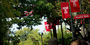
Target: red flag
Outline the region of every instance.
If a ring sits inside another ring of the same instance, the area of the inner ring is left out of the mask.
[[[49,29],[54,29],[52,27],[52,23],[49,24]]]
[[[32,14],[33,10],[28,13],[31,14]]]
[[[28,11],[24,11],[24,15],[25,13],[27,17],[29,15],[33,13],[33,10],[29,12]],[[33,15],[31,15],[31,16],[32,16]]]
[[[63,20],[65,18],[70,18],[69,9],[69,3],[67,2],[61,2],[61,8]]]
[[[74,19],[79,19],[90,18],[90,14],[81,14],[74,16]]]
[[[79,0],[68,0],[70,1],[71,11],[72,12],[80,12]]]
[[[28,12],[29,11],[24,11],[24,14],[27,14]]]
[[[46,22],[44,22],[46,31],[50,31],[49,24]]]

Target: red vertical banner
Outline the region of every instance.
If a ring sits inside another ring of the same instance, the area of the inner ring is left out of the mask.
[[[65,18],[70,18],[69,9],[69,3],[67,2],[61,2],[61,6],[62,16],[63,20],[64,18],[67,19]]]
[[[49,29],[54,29],[52,27],[52,23],[49,24]]]
[[[44,22],[46,31],[50,31],[50,25],[46,22]]]
[[[79,0],[69,0],[71,9],[71,12],[80,12],[80,9]]]

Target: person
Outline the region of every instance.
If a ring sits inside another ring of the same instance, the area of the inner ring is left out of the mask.
[[[77,39],[79,40],[72,41],[70,45],[88,45],[88,43],[84,40]]]
[[[88,45],[90,45],[90,40],[89,42],[88,37],[85,37],[84,39]]]
[[[90,45],[89,41],[86,41],[87,44]]]

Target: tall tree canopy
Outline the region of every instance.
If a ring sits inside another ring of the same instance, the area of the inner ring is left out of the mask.
[[[8,0],[10,1],[6,0],[0,0],[0,43],[1,45],[5,45],[6,40],[7,32],[8,31],[10,26],[11,26],[11,23],[7,21],[10,20],[7,18],[11,18],[15,17],[15,14],[20,15],[20,12],[13,8],[13,5],[18,5],[18,0],[13,1],[15,0]]]
[[[11,24],[15,23],[22,27],[23,26],[25,25],[29,27],[32,26],[30,27],[37,25],[39,25],[42,17],[47,17],[48,21],[48,22],[52,22],[55,23],[56,21],[54,20],[58,20],[55,18],[59,17],[59,19],[61,19],[60,2],[62,1],[52,0],[54,1],[50,0],[0,0],[0,43],[4,43],[5,38],[6,40],[6,35],[8,31],[10,26],[11,26]],[[87,0],[86,1],[82,0],[82,3],[79,4],[81,4],[81,8],[83,11],[81,12],[88,14],[89,14],[90,10],[89,11],[90,7],[89,9],[90,5],[87,4],[90,4],[90,2]],[[25,16],[24,11],[28,11],[28,12],[32,11],[33,10],[32,14],[28,15],[30,16]],[[9,19],[10,20],[9,18],[13,19],[12,20],[10,23]],[[66,21],[67,24],[70,24],[69,21]],[[74,20],[73,21],[74,23]]]

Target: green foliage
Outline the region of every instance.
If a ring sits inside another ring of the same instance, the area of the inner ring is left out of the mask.
[[[23,29],[18,31],[15,33],[16,37],[20,38],[20,41],[18,45],[23,45],[21,44],[28,45],[33,45],[38,44],[41,38],[39,34],[38,35],[38,30],[34,30],[30,31],[32,30],[28,28],[23,28]]]
[[[54,7],[51,3],[47,3],[46,6],[46,7],[50,12]]]
[[[9,29],[9,27],[10,27],[12,23],[6,20],[9,18],[11,18],[15,17],[15,13],[17,12],[18,14],[16,15],[20,15],[20,13],[12,7],[14,6],[12,5],[17,5],[18,3],[19,2],[15,3],[14,0],[0,0],[0,44],[3,45],[8,45],[7,42],[8,44],[7,39],[7,35],[8,37],[7,33]],[[15,0],[17,1],[19,0]]]
[[[43,41],[44,45],[48,45],[48,41],[51,39],[51,35],[49,31],[48,33],[44,33],[43,37]]]
[[[61,7],[61,6],[60,2],[56,2],[56,6],[55,4],[56,8],[56,12],[58,16],[62,16]]]
[[[65,45],[70,45],[70,43],[72,40],[72,33],[71,32],[67,32],[67,31],[63,26],[63,36],[64,34],[63,38],[64,36],[64,41]],[[62,43],[62,36],[61,29],[59,29],[57,33],[57,36],[59,37],[57,37],[60,44]]]
[[[15,35],[16,36],[11,39],[13,39],[14,38],[13,44],[14,43],[20,45],[24,44],[25,45],[30,45],[28,44],[33,45],[41,45],[42,44],[41,41],[41,36],[38,32],[38,29],[34,30],[32,30],[28,28],[23,28],[23,29],[16,31]],[[72,33],[70,32],[66,32],[68,31],[64,29],[66,28],[63,28],[64,38],[65,45],[69,45],[72,40]],[[48,45],[48,41],[51,39],[51,35],[50,32],[46,32],[48,33],[43,33],[42,40],[43,38],[43,43],[44,45]],[[62,40],[61,30],[59,29],[57,33],[59,43],[61,44]],[[19,42],[17,42],[18,40]],[[15,38],[15,37],[16,37],[17,38]],[[17,39],[17,40],[16,41],[16,39]],[[21,41],[19,41],[19,40],[20,40]],[[15,43],[15,42],[16,42],[17,43]]]
[[[32,0],[26,1],[28,0],[0,0],[0,43],[4,43],[3,44],[7,42],[6,39],[7,39],[6,35],[7,37],[7,33],[9,29],[9,28],[11,25],[11,24],[15,23],[19,25],[20,26],[24,26],[24,25],[28,26],[32,26],[39,25],[42,17],[45,16],[49,18],[53,21],[51,18],[55,18],[59,16],[61,16],[60,2],[56,2],[56,4],[54,1],[50,0],[46,1],[47,0],[35,0],[37,1]],[[15,40],[17,38],[18,41],[18,37],[23,38],[21,39],[20,40],[20,44],[19,42],[20,45],[24,42],[21,40],[26,40],[24,41],[25,45],[27,45],[26,42],[27,44],[30,40],[32,42],[29,44],[33,45],[32,44],[37,42],[37,39],[39,43],[40,41],[40,34],[39,36],[37,32],[39,32],[35,30],[31,31],[30,29],[24,29],[23,31],[21,30],[17,32],[19,33],[16,33],[16,35]],[[82,13],[90,14],[90,10],[88,9],[90,9],[90,5],[87,4],[90,4],[90,2],[87,0],[83,0],[81,6],[82,10],[80,10],[84,12]],[[65,32],[64,30],[64,32],[65,42],[66,40],[68,44],[70,40],[71,42],[71,39],[67,39],[71,37],[71,32],[70,34]],[[30,12],[31,10],[35,11],[31,14],[33,14],[33,16],[30,15],[25,17],[21,19],[20,20],[21,16],[25,15],[24,14],[24,11],[26,11]],[[49,33],[42,36],[45,38],[43,38],[43,42],[44,42],[48,43],[47,42],[49,38],[50,40],[50,34]],[[58,39],[61,40],[61,34],[59,30],[58,35]],[[13,19],[12,20],[11,22],[6,20],[9,18]],[[21,3],[21,5],[18,4]],[[18,17],[20,18],[15,18]],[[14,6],[15,4],[15,8]],[[48,37],[48,39],[46,38]]]
[[[90,1],[86,0],[82,0],[84,1],[81,1],[80,5],[81,3],[81,12],[83,12],[85,14],[90,14]]]
[[[43,40],[43,44],[45,45],[48,45],[48,40],[50,40],[51,39],[49,31],[48,33],[43,33],[42,38],[42,40],[41,39],[41,35],[38,31],[38,29],[34,30],[32,30],[28,28],[24,28],[15,32],[15,36],[11,39],[13,39],[12,42],[13,44],[20,45],[24,44],[25,45],[41,45]]]
[[[17,5],[19,3],[14,3],[13,0],[8,1],[6,0],[2,0],[0,2],[1,2],[0,6],[1,4],[0,9],[1,7],[0,11],[1,13],[0,14],[1,18],[3,15],[4,19],[6,16],[6,18],[10,17],[14,17],[15,15],[13,14],[17,12],[13,7],[13,5]],[[17,1],[18,0],[16,0],[16,1]],[[18,11],[18,13],[19,13],[19,12]]]
[[[41,16],[37,15],[32,15],[34,16],[29,16],[24,18],[24,20],[27,26],[31,26],[40,25],[41,24],[41,20],[43,19],[39,18]]]

